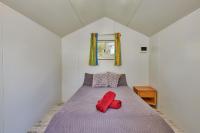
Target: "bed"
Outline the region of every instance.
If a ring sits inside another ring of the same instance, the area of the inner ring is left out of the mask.
[[[139,97],[132,91],[132,89],[127,86],[122,86],[115,88],[95,88],[88,86],[82,86],[72,97],[69,101],[65,103],[64,107],[53,117],[46,130],[45,133],[174,133],[171,127],[160,117],[158,113],[154,110]],[[96,110],[95,106],[98,100],[109,90],[113,91],[117,94],[116,99],[120,99],[122,102],[122,106],[119,110],[112,109],[108,109],[106,113],[102,113]]]

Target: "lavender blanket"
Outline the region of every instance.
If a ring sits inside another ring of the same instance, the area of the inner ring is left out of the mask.
[[[152,109],[145,103],[128,87],[121,87],[113,89],[114,88],[95,88],[84,86],[83,85],[76,93],[52,119],[47,128],[45,133],[175,133],[164,120],[159,116],[157,112]],[[106,113],[102,113],[97,111],[95,106],[97,101],[109,90],[113,91],[117,94],[116,99],[120,99],[122,102],[122,108],[117,110],[113,109],[109,109]]]

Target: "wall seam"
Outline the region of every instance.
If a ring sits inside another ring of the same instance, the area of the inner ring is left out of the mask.
[[[0,103],[2,107],[0,114],[1,112],[1,116],[2,120],[0,121],[1,123],[0,122],[1,126],[0,124],[1,127],[0,132],[3,133],[4,133],[4,125],[5,121],[4,114],[4,71],[3,66],[4,68],[3,64],[4,66],[4,59],[3,54],[4,56],[3,41],[3,23],[4,22],[0,23],[0,39],[1,47],[0,45],[1,55],[1,62],[0,62],[2,66],[1,70],[0,70],[1,72],[0,79],[1,81],[2,79],[1,84],[0,88],[1,86],[0,92],[1,90],[0,95],[1,93],[0,98],[1,103]],[[0,6],[2,6],[3,9],[3,5],[1,5]],[[3,22],[3,19],[2,20]]]

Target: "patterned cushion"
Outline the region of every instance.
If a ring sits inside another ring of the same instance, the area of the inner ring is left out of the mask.
[[[126,75],[125,74],[121,74],[118,82],[118,86],[128,86],[126,79]]]
[[[93,76],[93,80],[92,87],[108,87],[107,73],[100,73],[98,74],[94,74]]]
[[[92,86],[93,78],[93,74],[85,73],[84,81],[83,85],[86,86]]]
[[[114,88],[118,86],[118,82],[120,77],[120,75],[115,73],[109,72],[107,72],[108,84],[108,86]]]

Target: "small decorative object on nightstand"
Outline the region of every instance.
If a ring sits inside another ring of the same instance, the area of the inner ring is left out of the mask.
[[[153,88],[149,86],[134,86],[133,89],[137,95],[138,95],[147,103],[151,106],[155,108],[156,108],[157,104],[157,91]]]

